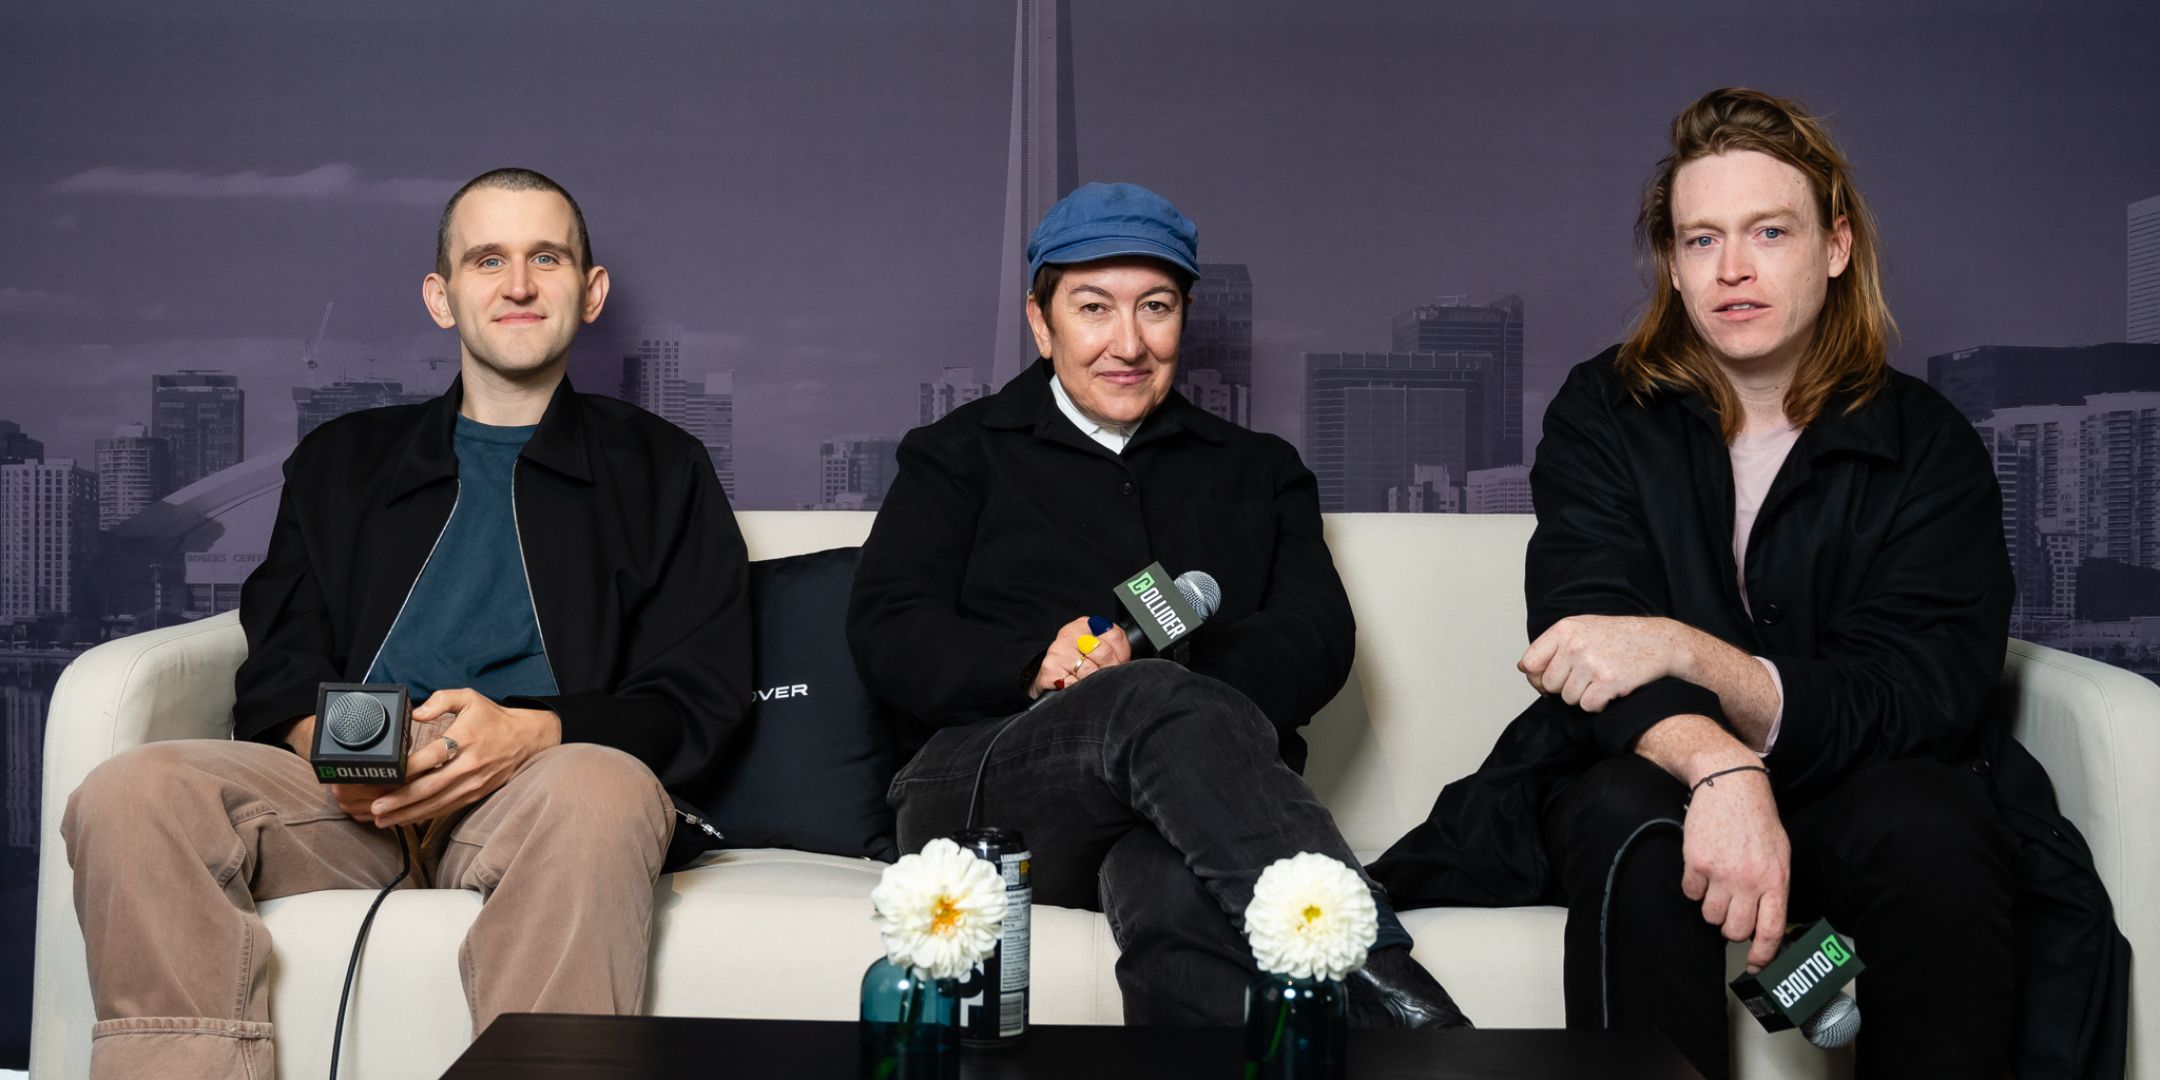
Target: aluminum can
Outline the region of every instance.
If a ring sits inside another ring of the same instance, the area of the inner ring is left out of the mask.
[[[1019,831],[983,826],[957,833],[951,838],[963,848],[997,867],[1004,883],[1008,904],[1000,940],[980,970],[961,982],[960,1021],[963,1045],[978,1048],[1011,1046],[1023,1036],[1028,1024],[1030,989],[1031,856]]]

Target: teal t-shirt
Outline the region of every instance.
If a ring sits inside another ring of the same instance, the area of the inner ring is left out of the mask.
[[[512,483],[518,457],[536,426],[501,427],[485,425],[461,415],[456,418],[454,444],[458,465],[458,490],[452,513],[367,675],[367,681],[405,683],[416,704],[437,689],[471,688],[497,702],[514,695],[553,695],[559,690],[545,653],[531,597],[513,509]]]

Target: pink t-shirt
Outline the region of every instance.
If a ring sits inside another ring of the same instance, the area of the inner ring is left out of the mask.
[[[1740,435],[1734,438],[1729,448],[1734,481],[1735,505],[1733,547],[1743,606],[1749,606],[1744,569],[1748,542],[1765,497],[1782,465],[1796,443],[1801,429],[1788,424],[1775,430]],[[1774,745],[1782,725],[1783,690],[1781,676],[1775,664],[1763,657],[1755,657],[1768,673],[1778,698],[1779,705],[1762,752],[1766,755]]]

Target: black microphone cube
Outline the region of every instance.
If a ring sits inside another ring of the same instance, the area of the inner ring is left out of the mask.
[[[1770,964],[1755,974],[1743,973],[1729,984],[1735,995],[1766,1031],[1780,1031],[1803,1024],[1824,1008],[1843,986],[1865,970],[1865,966],[1826,920],[1820,920],[1804,930],[1788,937],[1787,942]]]
[[[315,732],[308,757],[320,783],[400,784],[404,782],[410,709],[408,690],[401,684],[358,684],[324,683],[319,688]]]

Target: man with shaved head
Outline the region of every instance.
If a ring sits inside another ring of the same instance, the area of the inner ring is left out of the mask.
[[[707,454],[687,433],[628,404],[575,392],[565,377],[571,340],[601,314],[609,289],[576,203],[559,184],[529,169],[497,169],[468,182],[445,206],[422,296],[431,319],[460,338],[460,376],[435,401],[357,412],[321,426],[292,453],[269,552],[244,587],[240,617],[250,650],[237,675],[234,739],[154,742],[105,761],[71,797],[63,822],[96,1005],[93,1076],[269,1077],[274,1069],[267,988],[270,939],[256,902],[315,889],[384,887],[411,865],[403,884],[477,890],[485,901],[458,954],[475,1033],[504,1011],[635,1013],[643,1002],[655,876],[704,847],[707,831],[670,796],[709,769],[750,698],[746,550]],[[402,683],[419,703],[405,784],[389,787],[319,784],[307,760],[320,684]]]

